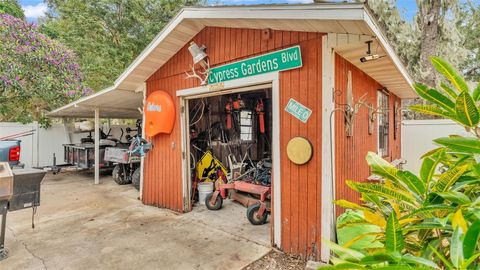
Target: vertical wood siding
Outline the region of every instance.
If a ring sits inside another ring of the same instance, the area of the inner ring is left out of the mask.
[[[296,43],[300,44],[303,58],[303,68],[292,70],[281,73],[280,82],[281,99],[280,97],[281,122],[280,131],[281,167],[282,246],[285,251],[295,254],[318,259],[319,250],[321,239],[320,233],[321,229],[321,152],[322,115],[321,113],[322,83],[321,71],[322,55],[321,35],[301,33],[285,33],[283,37],[284,42]],[[287,157],[285,151],[288,141],[295,136],[301,136],[309,139],[313,146],[314,156],[308,164],[300,166],[293,164]],[[306,125],[283,110],[291,97],[311,109],[313,113]]]
[[[350,201],[359,203],[360,199],[358,193],[350,189],[345,183],[346,180],[365,181],[367,177],[371,174],[365,158],[368,151],[377,152],[377,122],[374,123],[374,132],[370,135],[368,132],[368,109],[362,106],[355,116],[353,136],[347,138],[345,130],[345,120],[341,111],[335,112],[335,147],[336,199],[346,199]],[[342,104],[346,103],[347,76],[349,69],[352,73],[352,79],[354,102],[367,92],[367,101],[377,108],[377,90],[383,88],[380,84],[343,58],[337,54],[335,58],[335,89],[341,94],[336,97],[337,103]],[[401,149],[400,127],[397,131],[397,137],[395,140],[393,136],[394,123],[393,119],[394,115],[393,110],[395,100],[400,102],[399,98],[390,92],[389,101],[389,155],[384,159],[391,161],[400,158]],[[344,209],[337,207],[337,214],[343,213]],[[342,106],[337,105],[337,108]]]
[[[321,54],[321,34],[300,32],[274,31],[271,39],[263,40],[261,30],[208,27],[192,38],[198,45],[206,45],[211,65],[215,66],[299,44],[302,51],[303,68],[281,72],[280,77],[280,118],[281,190],[282,249],[291,253],[318,259],[320,246],[321,206],[321,101]],[[151,138],[155,147],[145,158],[144,190],[143,203],[167,208],[181,212],[183,208],[182,187],[182,167],[179,100],[174,93],[178,90],[198,86],[198,82],[193,79],[185,79],[184,72],[189,70],[192,61],[186,45],[171,59],[147,80],[147,94],[160,90],[167,91],[175,99],[177,115],[174,131],[169,135],[162,134]],[[287,141],[296,136],[308,137],[314,148],[314,156],[307,165],[299,166],[292,164],[285,155]],[[306,125],[282,110],[291,97],[313,110],[313,114]]]

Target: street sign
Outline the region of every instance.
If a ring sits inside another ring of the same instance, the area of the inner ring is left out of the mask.
[[[209,84],[213,84],[231,80],[238,79],[261,74],[278,71],[282,71],[291,69],[300,68],[302,65],[302,61],[300,47],[296,46],[273,52],[255,57],[228,64],[210,69],[208,81]]]
[[[303,105],[292,98],[290,98],[290,99],[286,107],[285,106],[285,111],[286,111],[304,123],[306,123],[311,115],[312,114],[312,110]]]

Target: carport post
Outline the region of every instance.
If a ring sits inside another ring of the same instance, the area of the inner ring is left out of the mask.
[[[94,167],[94,178],[95,184],[99,184],[99,159],[100,155],[99,150],[99,142],[100,138],[99,133],[99,109],[97,106],[95,109],[95,122],[94,126],[95,130],[94,136],[95,134],[94,143],[94,160],[95,158]]]

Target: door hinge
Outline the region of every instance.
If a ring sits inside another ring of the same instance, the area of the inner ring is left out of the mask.
[[[182,159],[185,159],[186,157],[186,155],[185,151],[182,151]]]
[[[184,114],[185,112],[185,106],[182,105],[180,108],[181,109],[181,113]]]

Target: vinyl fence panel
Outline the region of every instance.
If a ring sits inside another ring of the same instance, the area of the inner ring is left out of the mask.
[[[52,126],[46,129],[41,127],[36,123],[25,124],[0,122],[0,137],[31,130],[35,130],[33,135],[18,138],[21,142],[21,148],[20,161],[27,167],[43,167],[53,165],[53,154],[57,155],[56,156],[57,165],[64,164],[64,153],[63,144],[74,143],[79,143],[81,138],[88,136],[88,132],[84,133],[74,133],[63,124],[52,124]],[[125,130],[121,141],[125,142],[126,128],[129,126],[123,125],[111,125],[112,130],[110,134],[115,138],[119,139],[121,135],[121,129]],[[108,132],[107,124],[103,129],[106,132]],[[132,132],[132,136],[137,132]],[[136,127],[130,126],[131,129]]]
[[[404,168],[412,171],[416,173],[419,172],[421,165],[420,157],[427,152],[437,147],[433,142],[434,139],[448,136],[454,134],[458,135],[469,136],[463,127],[450,120],[406,120],[402,122],[402,158],[408,160],[404,167]]]

